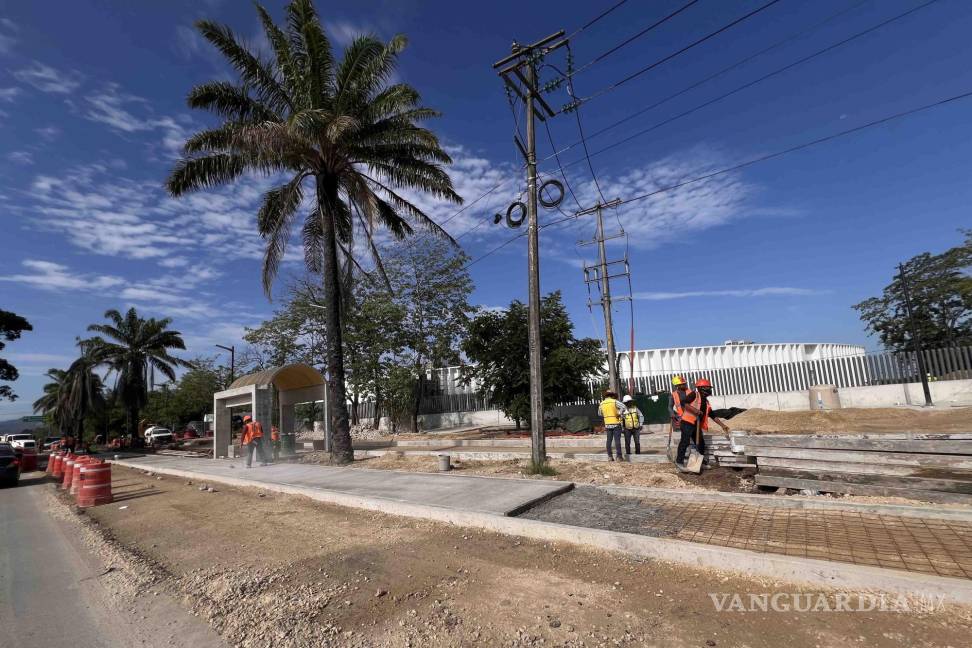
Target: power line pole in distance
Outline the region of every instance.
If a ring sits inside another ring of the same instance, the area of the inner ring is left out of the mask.
[[[612,301],[610,289],[610,278],[621,277],[628,275],[627,259],[608,262],[605,241],[624,236],[623,231],[611,236],[606,236],[604,232],[603,217],[603,209],[614,207],[621,203],[619,198],[605,204],[599,203],[590,209],[577,212],[577,216],[587,215],[592,213],[596,214],[597,226],[595,240],[579,242],[580,245],[597,244],[599,253],[599,263],[595,266],[584,266],[585,283],[598,283],[600,287],[601,298],[600,302],[602,307],[605,326],[605,338],[607,353],[609,388],[619,394],[619,382],[617,368],[617,358],[613,328]],[[614,275],[610,275],[610,267],[618,264],[624,264],[624,272]]]
[[[549,118],[555,114],[537,90],[537,58],[566,44],[561,30],[531,45],[522,46],[514,41],[511,54],[493,65],[504,82],[525,102],[526,140],[525,146],[516,139],[516,143],[525,157],[527,173],[528,269],[529,314],[528,328],[530,376],[531,430],[531,456],[534,466],[542,466],[546,460],[545,446],[540,317],[540,295],[536,152],[535,133],[535,117],[545,121],[547,117],[535,110],[535,103],[539,103]],[[512,80],[512,74],[519,82]]]

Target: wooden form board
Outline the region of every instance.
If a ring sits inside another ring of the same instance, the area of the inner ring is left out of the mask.
[[[925,490],[967,494],[972,498],[972,481],[942,477],[917,477],[881,474],[874,474],[809,470],[772,467],[760,468],[759,475],[815,480],[833,483],[880,486],[906,490]]]
[[[765,457],[790,459],[795,460],[828,461],[847,463],[862,463],[878,465],[921,466],[951,468],[966,470],[972,470],[972,456],[960,455],[948,455],[913,453],[848,451],[779,447],[753,447],[748,454],[761,460]]]
[[[819,472],[840,473],[845,472],[852,473],[922,477],[944,477],[952,479],[961,479],[972,480],[972,470],[952,469],[914,465],[903,465],[880,462],[865,463],[769,457],[760,456],[757,463],[760,468],[772,469],[778,468]]]
[[[868,439],[845,439],[810,437],[787,438],[777,437],[748,437],[743,441],[746,455],[759,455],[764,447],[777,447],[830,450],[842,450],[868,452],[915,453],[966,455],[972,456],[972,440],[890,440]]]
[[[944,503],[972,504],[972,496],[965,494],[950,493],[934,491],[925,491],[914,489],[903,489],[879,485],[851,484],[847,483],[789,477],[765,475],[759,472],[755,479],[757,485],[798,489],[807,489],[825,492],[832,492],[856,495],[893,497],[899,497]]]

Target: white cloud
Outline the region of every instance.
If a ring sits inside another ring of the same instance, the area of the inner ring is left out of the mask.
[[[827,294],[831,291],[794,287],[764,287],[766,288],[748,289],[709,290],[678,292],[637,292],[632,296],[637,300],[651,300],[656,301],[703,297],[717,297],[748,298],[778,296],[814,296]]]
[[[14,361],[30,363],[46,363],[64,365],[71,363],[76,357],[72,356],[58,354],[40,353],[10,353],[9,358]]]
[[[5,88],[0,88],[0,101],[5,102],[13,102],[15,99],[21,92],[20,88],[16,87],[7,87]]]
[[[83,77],[79,72],[73,70],[69,71],[58,70],[38,61],[33,61],[29,66],[14,72],[14,76],[19,80],[32,86],[44,92],[58,94],[68,94],[74,92],[81,84]]]
[[[186,266],[190,262],[188,258],[181,256],[175,256],[159,260],[158,264],[163,267],[170,268],[174,268]]]
[[[59,127],[51,125],[46,127],[36,128],[35,131],[41,138],[47,141],[52,141],[58,137],[62,132]]]
[[[26,165],[30,165],[34,164],[33,154],[28,151],[24,151],[14,151],[7,154],[6,159],[16,164]]]
[[[334,21],[326,21],[324,26],[327,37],[331,40],[333,44],[343,47],[350,45],[356,37],[372,35],[377,35],[377,30],[365,25],[360,25],[342,20],[336,20]]]
[[[84,114],[89,119],[106,125],[118,131],[129,134],[141,132],[162,131],[162,146],[169,154],[177,154],[186,140],[186,128],[176,120],[169,116],[157,117],[151,114],[151,108],[147,100],[138,96],[122,92],[118,84],[108,83],[102,91],[85,96],[87,108]],[[131,107],[138,107],[139,116],[131,111]]]
[[[0,276],[0,281],[12,282],[26,284],[40,289],[57,291],[68,290],[97,291],[116,287],[125,283],[123,279],[116,276],[78,273],[70,270],[67,266],[52,262],[40,260],[26,260],[21,263],[28,270],[21,274]]]
[[[19,30],[18,25],[8,18],[0,18],[0,26],[3,26],[0,30],[0,54],[5,54],[10,52],[18,39],[14,36]]]

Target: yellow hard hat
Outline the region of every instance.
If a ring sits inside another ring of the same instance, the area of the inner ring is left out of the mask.
[[[685,385],[687,383],[686,382],[683,377],[677,375],[673,377],[672,381],[672,385],[675,386]]]

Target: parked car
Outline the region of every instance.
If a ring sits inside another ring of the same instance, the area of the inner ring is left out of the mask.
[[[42,444],[42,450],[51,450],[55,448],[61,441],[61,437],[46,437]]]
[[[5,438],[5,442],[15,449],[18,448],[22,449],[27,448],[36,448],[37,444],[33,435],[24,433],[19,433],[15,434],[8,434]]]
[[[171,430],[162,426],[151,426],[145,430],[145,442],[149,445],[165,445],[173,442],[174,438],[173,434]]]
[[[14,486],[19,482],[21,465],[20,459],[18,458],[14,449],[10,444],[0,443],[0,483],[7,485]]]

